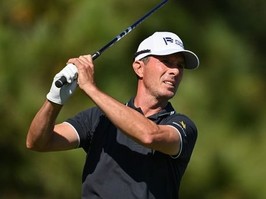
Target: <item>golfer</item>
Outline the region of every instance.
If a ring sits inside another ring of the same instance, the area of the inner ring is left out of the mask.
[[[99,89],[94,81],[94,65],[91,55],[82,56],[68,60],[68,65],[55,76],[46,100],[34,118],[29,129],[26,142],[27,148],[37,151],[57,151],[81,148],[86,152],[86,159],[82,179],[82,199],[177,199],[181,180],[189,162],[197,137],[197,128],[191,119],[183,114],[176,112],[169,101],[176,93],[185,69],[196,69],[199,65],[199,60],[195,53],[185,49],[181,40],[176,34],[169,32],[156,32],[141,42],[137,50],[132,66],[137,78],[137,92],[126,104],[121,103]],[[62,123],[56,125],[56,119],[66,101],[77,87],[78,86],[95,105],[66,120]],[[66,76],[68,83],[61,88],[57,88],[54,83],[62,76]]]

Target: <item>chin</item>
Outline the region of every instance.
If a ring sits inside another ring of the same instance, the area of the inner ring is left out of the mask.
[[[167,97],[172,98],[175,96],[176,92],[177,91],[168,91],[166,94]]]
[[[175,95],[175,93],[169,93],[164,95],[163,96],[162,94],[161,99],[168,100],[172,99]]]

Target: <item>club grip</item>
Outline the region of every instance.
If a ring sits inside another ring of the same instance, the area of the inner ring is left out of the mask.
[[[58,88],[60,88],[65,84],[67,83],[67,80],[65,76],[61,76],[63,77],[59,77],[61,78],[59,79],[55,82],[55,86]]]
[[[58,88],[60,88],[65,84],[67,83],[67,80],[65,76],[60,77],[55,83],[55,86]],[[98,51],[96,52],[92,55],[92,59],[94,60],[100,56],[102,54]]]

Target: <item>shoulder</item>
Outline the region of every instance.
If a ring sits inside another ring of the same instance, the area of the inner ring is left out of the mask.
[[[185,129],[187,128],[191,128],[195,130],[197,129],[196,126],[196,125],[189,117],[184,114],[179,113],[175,113],[173,114],[168,116],[167,120],[167,124],[170,125],[179,126]]]
[[[167,124],[172,126],[176,128],[181,134],[184,139],[186,138],[187,139],[189,138],[193,140],[194,141],[197,139],[198,131],[195,123],[187,116],[183,114],[177,113],[176,113],[169,117],[168,120]]]
[[[184,128],[189,127],[195,129],[196,129],[196,125],[192,120],[192,119],[185,115],[180,113],[177,113],[174,115],[173,122],[177,122],[179,124]]]
[[[74,116],[70,118],[69,118],[65,121],[69,123],[79,132],[90,132],[94,130],[97,126],[101,117],[102,116],[104,115],[102,111],[97,107],[92,107],[78,113]]]
[[[185,158],[188,162],[189,160],[195,145],[198,135],[197,127],[196,126],[194,122],[187,116],[183,114],[177,113],[176,113],[169,119],[168,124],[169,125],[170,125],[175,128],[176,128],[179,133],[181,141],[180,146],[180,152],[176,157],[175,155],[174,159],[179,158]]]
[[[87,109],[86,109],[76,114],[74,117],[70,118],[70,120],[75,119],[73,120],[82,119],[84,120],[89,119],[94,119],[101,116],[102,114],[103,116],[103,112],[97,107],[92,107]]]

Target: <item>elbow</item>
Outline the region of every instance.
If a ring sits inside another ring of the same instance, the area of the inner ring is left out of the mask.
[[[31,135],[30,131],[29,131],[26,138],[26,148],[30,150],[34,150],[34,143],[31,136],[29,135]]]
[[[32,139],[27,138],[26,143],[26,147],[27,149],[33,151],[42,152],[45,151],[41,148],[43,147],[41,147],[31,140]]]
[[[155,141],[155,137],[154,134],[155,136],[158,132],[157,129],[152,129],[154,130],[146,131],[146,133],[143,132],[142,134],[141,141],[145,146],[149,147],[153,145]]]
[[[40,147],[26,143],[26,148],[29,150],[39,152],[45,152],[45,150],[44,150]]]
[[[39,151],[37,147],[31,142],[27,140],[26,143],[26,148],[29,150],[35,151]]]
[[[32,146],[27,140],[26,142],[26,148],[30,150],[32,150]]]
[[[26,138],[26,141],[25,145],[26,143],[26,148],[30,150],[33,150],[34,146],[34,145],[30,138],[29,137],[29,132]]]
[[[143,136],[141,141],[144,145],[148,146],[152,145],[153,141],[153,136],[149,134]]]
[[[35,150],[35,148],[33,144],[27,140],[26,143],[26,148],[30,150]]]

